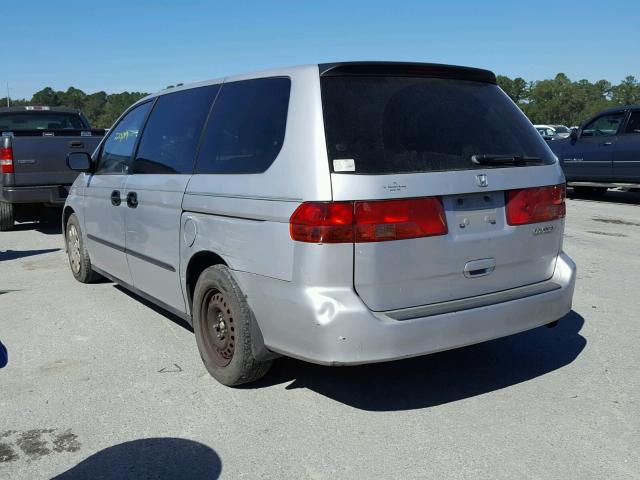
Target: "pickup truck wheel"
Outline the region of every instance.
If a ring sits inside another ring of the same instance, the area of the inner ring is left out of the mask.
[[[5,202],[0,202],[0,231],[9,231],[13,229],[14,225],[14,211],[13,204]]]
[[[244,295],[235,281],[227,267],[222,265],[214,265],[204,270],[196,283],[193,302],[193,323],[197,345],[204,364],[210,374],[221,383],[228,386],[234,386],[255,381],[265,375],[271,366],[271,361],[259,361],[254,358],[252,348],[251,322],[255,321]]]
[[[79,222],[76,214],[71,214],[67,222],[65,236],[68,257],[72,273],[77,280],[82,283],[91,283],[101,278],[99,274],[92,270],[90,258],[83,241]]]

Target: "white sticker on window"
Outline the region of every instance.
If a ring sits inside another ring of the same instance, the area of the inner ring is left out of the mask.
[[[333,159],[333,166],[334,172],[351,172],[355,171],[355,159]]]

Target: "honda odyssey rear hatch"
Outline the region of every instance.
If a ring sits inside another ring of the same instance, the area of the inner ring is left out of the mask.
[[[386,311],[449,301],[506,290],[547,280],[552,276],[562,240],[564,209],[564,181],[553,154],[525,116],[496,84],[494,75],[486,70],[423,64],[352,63],[320,66],[323,111],[334,203],[351,224],[353,232],[336,240],[354,242],[354,288],[365,303],[373,311]]]

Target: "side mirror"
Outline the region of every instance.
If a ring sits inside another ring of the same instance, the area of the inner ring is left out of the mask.
[[[572,129],[571,128],[570,137],[574,141],[578,139],[579,133],[578,129],[574,129],[576,128]]]
[[[72,152],[67,155],[66,163],[69,169],[76,171],[83,172],[90,172],[92,169],[92,162],[91,157],[88,153],[84,152]]]

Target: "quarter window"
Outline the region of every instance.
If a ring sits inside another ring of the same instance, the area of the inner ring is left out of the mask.
[[[196,173],[263,173],[273,162],[281,150],[285,135],[291,81],[287,78],[265,78],[230,83],[223,86],[220,94],[214,105],[211,118],[205,132],[196,167]]]
[[[126,174],[128,170],[128,164],[130,160],[140,131],[151,106],[151,102],[147,102],[136,107],[126,114],[118,124],[110,131],[109,135],[104,144],[101,156],[98,162],[96,174]]]
[[[196,150],[201,134],[203,126],[211,105],[220,87],[216,85],[191,89],[163,95],[158,98],[143,133],[133,166],[133,174],[191,174]]]
[[[624,117],[624,112],[617,112],[610,114],[604,115],[597,118],[588,124],[583,128],[581,136],[585,137],[602,136],[615,136]]]
[[[635,111],[631,113],[625,132],[626,133],[631,133],[640,134],[640,111]]]

